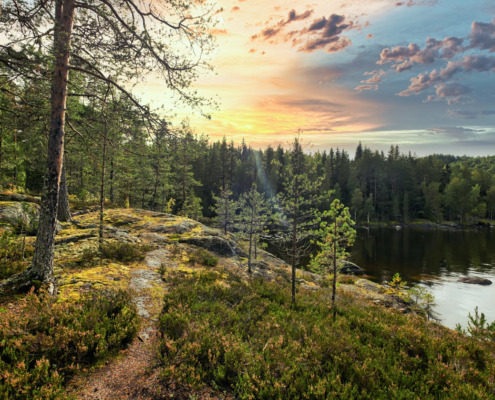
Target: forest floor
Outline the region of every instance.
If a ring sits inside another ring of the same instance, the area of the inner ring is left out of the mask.
[[[190,245],[179,243],[179,239],[192,238],[210,238],[215,232],[194,221],[169,215],[136,210],[118,209],[105,212],[105,232],[106,240],[114,240],[150,246],[151,250],[146,253],[144,260],[123,265],[106,262],[103,266],[96,263],[90,269],[86,266],[78,271],[71,268],[67,274],[63,265],[69,265],[84,257],[83,252],[96,247],[96,232],[98,213],[92,212],[75,216],[72,225],[66,224],[58,236],[57,259],[60,294],[62,298],[76,296],[78,291],[86,291],[94,288],[115,286],[128,288],[133,294],[138,313],[141,318],[141,328],[135,340],[116,357],[84,374],[75,377],[68,385],[68,394],[78,399],[98,400],[117,399],[188,399],[195,396],[202,399],[225,399],[225,395],[217,395],[207,388],[191,393],[192,389],[182,387],[171,382],[165,383],[160,379],[157,354],[157,325],[162,305],[162,298],[168,287],[162,276],[168,268],[186,274],[200,267],[189,261]],[[236,267],[228,256],[221,263]],[[226,242],[219,238],[220,246]]]
[[[132,293],[141,321],[140,331],[134,341],[116,356],[74,377],[67,386],[68,396],[80,399],[188,399],[192,398],[209,399],[230,399],[230,395],[207,387],[196,390],[168,381],[164,382],[159,376],[160,362],[158,355],[158,323],[163,304],[163,297],[168,289],[168,276],[179,274],[185,276],[216,268],[229,272],[248,280],[246,253],[241,243],[229,235],[225,236],[218,231],[193,220],[168,214],[141,210],[121,209],[108,209],[104,217],[104,236],[106,244],[114,244],[116,249],[125,251],[117,259],[110,257],[101,259],[98,250],[99,212],[94,210],[86,210],[74,216],[72,223],[64,223],[56,238],[55,259],[55,271],[59,300],[75,300],[83,294],[96,289],[127,289]],[[339,289],[372,302],[407,312],[403,302],[383,287],[367,280],[343,276]],[[290,269],[287,264],[266,252],[258,250],[257,258],[252,263],[253,275],[268,281],[279,280],[290,282]],[[297,286],[302,290],[317,291],[325,284],[320,276],[306,271],[297,270]],[[126,256],[134,248],[140,248],[143,253],[141,259],[127,261],[118,259]],[[209,262],[213,259],[217,265],[213,267]],[[28,238],[29,245],[35,238]]]

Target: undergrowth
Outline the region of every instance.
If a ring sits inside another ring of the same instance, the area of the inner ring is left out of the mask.
[[[34,250],[32,246],[25,243],[25,238],[24,240],[16,235],[6,230],[0,234],[0,280],[6,279],[15,274],[23,271],[28,265],[27,259],[32,256]]]
[[[159,320],[159,327],[162,337],[159,348],[163,364],[161,375],[164,380],[173,380],[194,388],[208,386],[231,393],[240,399],[493,399],[495,395],[495,365],[493,361],[494,344],[480,342],[427,321],[419,316],[407,316],[370,304],[361,302],[345,294],[339,295],[337,318],[333,320],[327,292],[302,292],[298,294],[296,307],[291,307],[290,290],[286,284],[272,283],[255,280],[245,283],[234,277],[212,271],[199,275],[174,278],[164,299],[164,308]]]
[[[102,359],[131,341],[137,332],[139,322],[136,309],[129,294],[124,291],[106,291],[87,292],[77,303],[59,302],[48,296],[31,293],[17,303],[15,310],[0,308],[0,399],[65,399],[63,384],[78,370]]]
[[[190,252],[188,256],[189,260],[190,263],[194,264],[198,264],[211,267],[216,266],[218,263],[218,258],[217,258],[208,251],[204,249],[199,248]]]
[[[123,263],[128,263],[136,261],[142,261],[145,257],[146,253],[153,249],[153,246],[144,244],[137,244],[118,241],[111,241],[103,244],[100,252],[98,248],[85,248],[82,253],[80,259],[76,262],[80,266],[91,267],[95,265],[100,258],[106,259]]]

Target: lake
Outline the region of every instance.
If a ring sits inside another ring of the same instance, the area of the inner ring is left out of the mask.
[[[425,287],[434,295],[437,305],[435,309],[444,325],[453,329],[459,323],[466,327],[469,313],[473,314],[476,306],[484,313],[489,322],[495,321],[495,229],[447,230],[416,227],[384,228],[358,228],[358,236],[351,254],[351,261],[362,267],[373,281],[380,283],[391,280],[392,276],[398,272],[402,278],[410,284],[418,284]],[[494,283],[489,286],[476,285],[457,282],[460,277],[480,277],[489,279]]]

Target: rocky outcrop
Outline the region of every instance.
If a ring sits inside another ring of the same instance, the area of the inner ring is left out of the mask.
[[[199,225],[196,221],[188,220],[179,221],[175,220],[175,223],[170,223],[173,221],[169,221],[169,224],[161,224],[155,225],[150,227],[149,230],[154,233],[169,234],[183,234],[191,231],[191,230]]]
[[[221,256],[232,257],[246,257],[246,253],[232,240],[219,236],[204,235],[206,236],[198,235],[197,236],[185,237],[179,239],[179,243],[182,243],[196,246],[201,247],[216,254]]]
[[[476,277],[464,277],[459,279],[458,278],[458,282],[467,283],[469,284],[486,285],[484,286],[493,284],[491,283],[493,282],[488,279]]]
[[[39,206],[33,203],[9,202],[2,202],[0,204],[0,223],[8,225],[19,230],[24,229],[30,232],[34,231],[36,227],[36,223],[39,212]]]
[[[0,201],[0,224],[9,226],[20,232],[24,232],[28,234],[36,234],[40,206],[37,204],[32,202]],[[56,226],[56,233],[61,231],[62,227],[59,221],[57,219]]]

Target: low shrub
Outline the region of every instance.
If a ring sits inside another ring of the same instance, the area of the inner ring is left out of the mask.
[[[129,294],[124,291],[107,291],[88,292],[76,303],[62,302],[58,303],[51,297],[31,293],[21,300],[15,312],[1,309],[0,328],[0,399],[64,399],[63,383],[82,367],[102,359],[131,341],[137,332],[139,321],[136,309]]]
[[[146,253],[152,249],[152,246],[148,245],[131,243],[118,241],[108,242],[102,246],[101,255],[104,259],[109,259],[121,262],[127,262],[140,261],[144,259]]]
[[[192,251],[189,255],[189,262],[194,264],[198,264],[211,267],[216,266],[218,263],[218,258],[217,258],[212,254],[208,251],[204,249],[199,249]]]
[[[238,399],[417,399],[435,399],[466,398],[491,399],[495,397],[493,352],[495,348],[488,343],[479,343],[414,315],[407,316],[370,304],[357,303],[350,295],[340,294],[337,317],[334,321],[326,291],[312,292],[302,290],[298,293],[297,306],[291,307],[290,290],[287,284],[257,280],[243,282],[212,271],[201,276],[175,277],[164,299],[164,308],[159,320],[159,327],[162,337],[159,350],[164,365],[161,373],[162,379],[171,379],[193,387],[209,386],[231,393]]]
[[[28,265],[28,261],[25,260],[32,256],[34,250],[32,246],[26,244],[25,241],[9,231],[5,230],[0,236],[0,280],[5,279],[15,274],[23,271]]]
[[[356,277],[349,275],[340,275],[338,278],[338,283],[345,284],[355,284],[355,283],[357,279]]]

